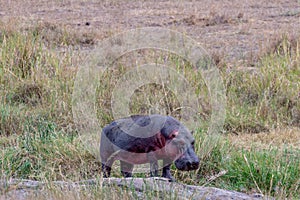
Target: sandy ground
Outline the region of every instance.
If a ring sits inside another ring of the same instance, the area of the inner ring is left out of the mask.
[[[133,0],[89,0],[54,0],[50,1],[44,0],[0,0],[0,20],[5,23],[13,23],[17,19],[26,25],[38,22],[47,22],[65,26],[74,31],[91,31],[96,32],[100,40],[115,33],[139,27],[163,27],[173,29],[187,34],[199,42],[208,52],[225,60],[243,65],[245,60],[250,60],[267,51],[270,46],[283,34],[288,34],[294,37],[300,35],[300,0],[277,0],[273,1],[261,0],[257,1],[253,0],[228,0],[224,1],[214,0],[203,0],[199,1],[191,0],[187,1],[179,0],[175,1]]]

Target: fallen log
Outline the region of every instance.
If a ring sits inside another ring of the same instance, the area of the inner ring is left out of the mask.
[[[158,193],[170,193],[175,197],[179,199],[208,199],[212,200],[223,199],[232,199],[230,200],[239,199],[243,199],[247,200],[254,199],[262,199],[267,198],[260,194],[255,194],[249,195],[244,193],[215,188],[213,187],[205,187],[201,186],[187,185],[175,182],[170,182],[164,178],[103,178],[99,179],[92,179],[75,182],[55,181],[47,183],[39,181],[35,181],[22,179],[18,179],[0,180],[0,190],[2,194],[1,197],[5,197],[6,193],[11,192],[17,195],[18,191],[23,195],[21,199],[25,199],[26,193],[31,190],[35,191],[42,190],[46,187],[50,185],[64,189],[70,190],[84,188],[86,189],[93,186],[101,185],[101,187],[119,187],[134,190],[137,192],[139,197],[144,198],[143,195],[146,191],[152,191]]]

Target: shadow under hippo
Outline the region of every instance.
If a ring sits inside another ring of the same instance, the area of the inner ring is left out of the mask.
[[[116,160],[120,160],[121,168],[121,172],[124,177],[131,177],[134,164],[141,164],[150,163],[150,176],[158,176],[158,160],[163,160],[163,164],[162,177],[175,181],[170,172],[170,166],[174,160],[176,168],[183,171],[196,170],[199,166],[199,159],[195,153],[194,148],[194,138],[189,130],[177,120],[171,116],[153,115],[136,115],[120,119],[115,121],[103,128],[101,136],[100,150],[100,154],[102,165],[102,169],[104,177],[109,177],[110,175],[112,163]]]

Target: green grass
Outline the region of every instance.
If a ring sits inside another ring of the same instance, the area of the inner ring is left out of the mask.
[[[232,156],[225,166],[227,171],[229,172],[222,177],[222,183],[217,183],[217,186],[225,183],[228,184],[227,188],[237,190],[241,190],[261,192],[266,194],[283,198],[286,197],[299,197],[299,192],[300,188],[299,181],[300,173],[299,169],[300,163],[299,158],[300,154],[299,150],[286,149],[282,150],[273,149],[267,150],[256,150],[254,148],[249,151],[241,151],[232,155]]]
[[[27,178],[46,181],[59,180],[80,180],[97,177],[100,173],[100,162],[86,148],[79,140],[71,109],[73,85],[74,80],[81,56],[73,47],[81,44],[82,38],[63,29],[49,25],[39,25],[35,28],[24,31],[11,29],[0,24],[0,152],[1,156],[0,165],[0,177]],[[178,180],[183,183],[212,186],[251,193],[258,192],[278,198],[299,198],[300,188],[300,149],[292,148],[288,145],[284,148],[274,147],[267,149],[250,145],[250,149],[235,146],[225,135],[220,138],[206,135],[211,108],[208,92],[200,73],[196,73],[187,62],[173,55],[145,50],[136,54],[124,55],[113,68],[105,72],[97,90],[97,113],[101,126],[109,122],[113,119],[110,108],[111,102],[111,94],[118,78],[131,68],[131,58],[137,56],[144,58],[138,64],[150,62],[162,63],[166,62],[184,76],[194,88],[200,102],[198,113],[201,120],[201,126],[197,129],[195,137],[197,153],[202,160],[200,169],[194,172],[179,172],[173,166],[172,170]],[[225,130],[226,134],[236,133],[240,134],[265,132],[278,128],[300,127],[300,86],[299,82],[300,72],[300,54],[299,43],[295,45],[285,38],[273,52],[261,58],[254,73],[226,69],[226,65],[220,69],[226,89],[227,97],[227,115],[225,123]],[[175,93],[166,87],[155,84],[150,84],[137,89],[131,99],[130,108],[131,113],[161,113],[181,117],[180,105]],[[114,175],[119,176],[120,172],[114,170]],[[65,47],[68,51],[58,51]],[[117,188],[122,193],[129,195],[124,191]],[[150,197],[157,195],[149,193]]]
[[[293,53],[287,52],[280,52],[263,57],[257,67],[255,73],[235,72],[225,76],[225,80],[227,85],[227,89],[228,105],[226,126],[229,130],[233,130],[239,132],[258,132],[284,126],[299,126],[300,119],[299,117],[300,109],[299,92],[300,88],[299,79],[300,75],[299,50],[295,50]]]
[[[12,135],[7,137],[5,142],[1,143],[1,150],[2,158],[0,162],[1,170],[2,174],[9,177],[29,178],[36,180],[75,180],[78,178],[87,178],[99,173],[100,163],[88,152],[74,135],[67,134],[61,130],[57,130],[57,125],[42,118],[35,120],[29,119],[24,123],[25,131],[22,135]]]
[[[210,186],[251,193],[260,193],[282,199],[287,197],[296,199],[299,198],[300,186],[300,149],[287,146],[281,148],[274,146],[269,147],[268,149],[262,148],[257,144],[248,144],[248,146],[240,147],[233,145],[232,141],[228,140],[225,136],[221,136],[216,142],[215,139],[217,138],[197,133],[196,142],[198,138],[197,153],[201,159],[200,169],[196,172],[180,172],[174,168],[176,177],[190,184]],[[213,139],[215,142],[210,141]]]

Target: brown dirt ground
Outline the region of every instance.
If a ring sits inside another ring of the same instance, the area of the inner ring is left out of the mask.
[[[46,22],[64,26],[76,32],[81,31],[97,33],[97,39],[102,39],[116,33],[126,30],[139,27],[147,27],[152,26],[169,28],[186,33],[203,45],[206,50],[210,53],[223,61],[238,64],[239,66],[248,65],[243,61],[254,60],[260,55],[269,50],[273,43],[277,41],[284,33],[294,37],[300,35],[300,0],[276,0],[272,1],[262,0],[257,1],[253,0],[227,0],[223,1],[215,0],[205,0],[197,1],[193,0],[185,1],[181,0],[177,1],[163,0],[158,1],[150,0],[106,0],[102,1],[96,0],[64,0],[60,1],[56,0],[0,0],[0,21],[14,26],[15,20],[17,19],[26,25],[38,22]]]

